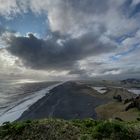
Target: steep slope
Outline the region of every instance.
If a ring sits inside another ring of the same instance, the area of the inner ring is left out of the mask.
[[[62,118],[65,119],[79,119],[88,118],[90,117],[96,119],[96,113],[94,109],[99,105],[104,104],[108,102],[108,100],[97,96],[98,95],[97,91],[94,90],[88,86],[87,85],[76,82],[68,82],[56,87],[50,91],[50,93],[30,107],[27,111],[23,113],[23,115],[18,119],[21,120],[32,119],[36,119],[48,117]]]

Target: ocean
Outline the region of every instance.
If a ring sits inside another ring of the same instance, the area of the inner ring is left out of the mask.
[[[2,122],[10,121],[10,122],[14,121],[20,117],[22,113],[26,110],[34,103],[44,96],[48,93],[50,92],[48,91],[61,83],[57,82],[36,82],[30,81],[30,82],[26,80],[22,81],[6,80],[0,80],[0,124],[4,123]]]

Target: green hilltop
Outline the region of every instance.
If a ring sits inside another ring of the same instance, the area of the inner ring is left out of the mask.
[[[140,121],[129,122],[116,120],[104,120],[106,121],[99,120],[101,121],[91,119],[79,120],[69,120],[69,121],[57,119],[53,119],[49,119],[33,120],[29,120],[10,123],[9,122],[5,122],[0,128],[0,140],[95,140],[103,140],[101,139],[110,140],[135,140],[140,139]]]

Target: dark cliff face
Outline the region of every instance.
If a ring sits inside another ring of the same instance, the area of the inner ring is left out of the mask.
[[[27,111],[23,113],[19,120],[30,119],[36,119],[48,117],[60,118],[67,119],[75,119],[92,118],[96,119],[96,113],[94,109],[99,105],[103,104],[107,102],[107,100],[97,97],[94,96],[94,92],[96,95],[96,91],[84,84],[82,84],[74,82],[67,82],[54,88],[50,91],[50,93],[31,106]]]

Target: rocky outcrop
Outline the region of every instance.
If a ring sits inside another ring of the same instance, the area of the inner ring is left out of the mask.
[[[140,110],[140,95],[137,97],[136,98],[134,102],[136,107]]]
[[[122,98],[121,95],[116,95],[118,96],[113,96],[113,99],[115,99],[120,102],[122,102]]]
[[[128,98],[124,100],[124,104],[126,104],[131,102],[135,99],[134,98],[130,98],[129,100]]]
[[[127,111],[132,108],[136,108],[140,110],[140,95],[138,96],[137,97],[132,99],[128,99],[126,102],[130,101],[129,102],[129,103],[127,107],[126,106],[125,111]]]

